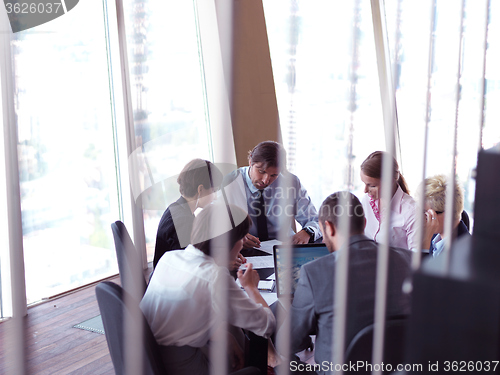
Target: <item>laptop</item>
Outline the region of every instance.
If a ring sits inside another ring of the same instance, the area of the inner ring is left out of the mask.
[[[309,262],[324,256],[330,254],[325,244],[319,244],[285,245],[274,245],[273,251],[275,270],[275,278],[277,297],[289,298],[293,298],[294,293],[300,276],[300,270],[303,265]],[[291,270],[286,268],[285,261],[285,252],[291,251]],[[287,285],[285,281],[287,273],[291,275],[291,284]]]

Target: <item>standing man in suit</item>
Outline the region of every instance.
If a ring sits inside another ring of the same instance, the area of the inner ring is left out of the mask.
[[[306,190],[297,177],[286,170],[286,154],[282,145],[272,141],[260,142],[248,155],[249,166],[240,168],[232,172],[225,177],[222,184],[222,194],[226,202],[237,205],[247,211],[253,222],[250,232],[244,239],[244,248],[260,247],[260,242],[272,239],[277,239],[280,231],[280,223],[285,223],[289,229],[292,243],[299,244],[313,242],[321,237],[318,222],[317,212]],[[301,224],[302,229],[296,233],[292,230],[295,220]]]
[[[291,307],[290,315],[291,321],[291,348],[293,353],[304,349],[303,342],[311,335],[316,335],[315,350],[315,360],[317,364],[332,363],[332,334],[334,315],[333,309],[335,270],[337,255],[349,246],[349,253],[346,340],[346,346],[361,329],[374,322],[375,288],[378,244],[365,236],[364,231],[366,222],[362,205],[356,196],[348,192],[337,192],[326,198],[319,210],[319,223],[323,235],[323,239],[331,254],[306,264],[301,268],[300,277]],[[410,313],[410,297],[402,291],[403,282],[410,274],[411,254],[409,250],[394,248],[390,248],[387,296],[387,316],[405,315]],[[345,215],[349,218],[350,234],[346,235],[338,230],[340,222]],[[321,369],[317,373],[323,373]]]

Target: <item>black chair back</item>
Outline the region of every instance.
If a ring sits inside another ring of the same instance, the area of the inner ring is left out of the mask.
[[[120,276],[122,285],[129,293],[138,298],[143,296],[146,290],[147,285],[144,276],[142,268],[142,260],[124,224],[120,221],[111,224],[114,240]]]
[[[467,228],[467,229],[470,233],[470,221],[469,216],[465,210],[463,210],[461,214],[461,219],[464,223]]]
[[[265,374],[267,373],[268,357],[268,341],[269,340],[257,335],[250,331],[246,331],[245,354],[245,365],[253,367],[259,369],[260,373]]]
[[[386,321],[385,332],[385,340],[383,360],[384,364],[392,364],[394,372],[397,365],[404,363],[405,352],[404,348],[406,331],[407,329],[408,318],[397,317],[399,318],[390,319]],[[373,336],[374,328],[373,323],[359,331],[351,341],[346,351],[345,359],[345,363],[355,363],[362,360],[365,363],[372,363]],[[371,371],[368,370],[364,372],[358,370],[355,374],[371,374]]]
[[[143,363],[143,374],[152,375],[167,374],[161,358],[159,347],[149,326],[137,303],[130,303],[132,297],[127,296],[127,306],[124,301],[127,294],[119,285],[108,281],[98,283],[96,290],[96,295],[102,318],[105,334],[113,364],[117,375],[125,374],[125,333],[124,322],[133,322],[133,324],[142,325],[143,339],[141,344]],[[140,317],[138,322],[132,317]]]

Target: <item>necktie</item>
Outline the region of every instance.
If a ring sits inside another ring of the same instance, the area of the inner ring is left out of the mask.
[[[260,241],[264,241],[268,240],[267,220],[265,212],[265,208],[263,190],[259,190],[257,203],[257,207],[256,213],[258,214],[257,219],[257,224],[258,236]]]

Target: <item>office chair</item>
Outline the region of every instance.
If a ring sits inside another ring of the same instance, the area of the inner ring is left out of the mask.
[[[268,339],[258,336],[249,330],[245,332],[246,337],[245,348],[245,364],[254,368],[259,369],[259,373],[265,374],[267,373],[268,357]]]
[[[463,210],[461,214],[461,219],[464,223],[467,228],[467,229],[470,233],[470,221],[469,216],[465,210]]]
[[[140,311],[138,302],[131,304],[125,304],[124,299],[127,293],[118,285],[109,281],[105,281],[98,284],[96,288],[96,296],[101,314],[106,338],[116,375],[125,374],[124,322],[134,321],[134,324],[142,324],[143,338],[141,345],[143,360],[143,374],[148,375],[153,375],[166,374],[158,345],[148,324],[141,310]],[[139,321],[135,321],[134,317],[139,317]]]
[[[139,307],[139,303],[125,304],[125,296],[128,294],[120,286],[112,282],[106,281],[100,283],[96,287],[96,295],[102,318],[105,334],[116,375],[120,375],[125,374],[125,349],[124,344],[125,340],[124,323],[133,321],[136,324],[142,324],[142,342],[140,346],[142,352],[143,364],[142,375],[166,375],[168,373],[163,363],[159,345],[156,340],[145,317]],[[255,367],[248,367],[231,374],[232,375],[256,375],[261,374],[261,371]],[[132,297],[128,296],[127,301],[133,301]],[[138,322],[132,317],[139,317]]]
[[[386,321],[385,330],[385,340],[383,362],[387,364],[389,363],[393,365],[394,372],[396,365],[404,363],[404,346],[408,317],[398,317],[390,318]],[[372,363],[373,336],[374,328],[374,324],[370,324],[357,333],[355,337],[352,339],[347,348],[345,358],[345,363],[355,363],[358,361]],[[371,374],[371,371],[357,371],[356,374]]]
[[[147,285],[143,274],[141,258],[124,224],[120,221],[111,224],[115,245],[115,247],[122,286],[131,294],[137,298],[142,297],[146,291]]]

